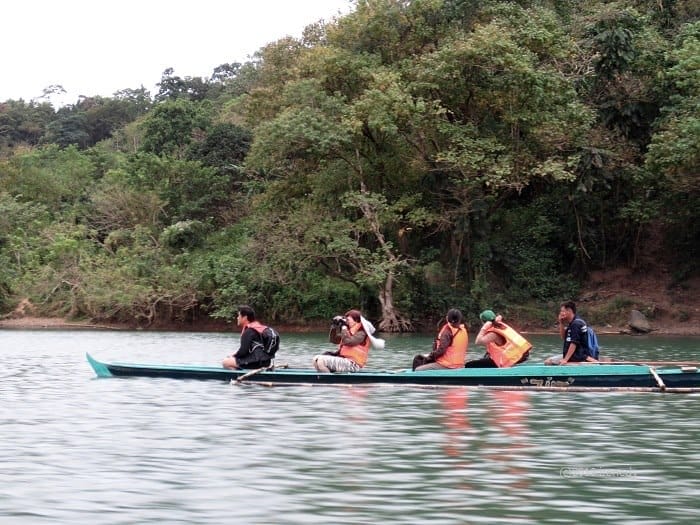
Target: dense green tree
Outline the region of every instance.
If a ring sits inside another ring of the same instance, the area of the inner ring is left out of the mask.
[[[89,157],[73,146],[62,149],[55,145],[51,145],[30,152],[15,156],[0,163],[0,188],[25,202],[31,202],[45,205],[59,219],[63,212],[73,212],[75,206],[83,202],[92,189],[95,179],[95,168]]]
[[[259,60],[254,59],[241,64],[236,63],[222,65],[215,68],[211,80],[212,84],[209,92],[211,96],[218,97],[224,105],[236,99],[240,96],[249,93],[254,87],[260,74],[259,65]]]
[[[208,129],[206,135],[201,141],[192,143],[187,156],[191,160],[199,160],[204,165],[216,168],[222,173],[229,173],[233,178],[241,172],[242,164],[248,152],[253,137],[250,132],[234,124],[222,123],[215,125]]]
[[[185,155],[187,147],[196,139],[197,135],[203,132],[211,123],[210,109],[208,104],[202,104],[183,99],[178,99],[157,104],[141,124],[144,133],[141,145],[141,150],[158,155],[168,155],[181,158]]]
[[[355,54],[368,54],[380,56],[383,64],[390,64],[412,56],[432,51],[438,47],[445,19],[443,0],[358,0],[355,11],[337,21],[337,29],[328,30],[328,41],[332,46],[349,50]]]
[[[0,154],[9,153],[12,149],[16,149],[22,146],[34,146],[39,144],[46,131],[47,126],[55,119],[55,113],[53,107],[47,102],[38,103],[33,101],[28,103],[22,100],[8,100],[0,104]]]
[[[329,258],[342,262],[335,270],[338,275],[353,275],[351,280],[362,286],[374,287],[382,308],[382,328],[390,330],[408,330],[412,326],[394,307],[393,288],[398,274],[405,263],[393,244],[394,232],[387,238],[387,230],[395,230],[403,215],[402,207],[393,201],[410,185],[411,173],[415,171],[410,165],[411,156],[406,154],[406,145],[399,128],[409,125],[414,109],[409,96],[401,89],[396,76],[381,72],[375,75],[368,90],[350,105],[344,104],[341,98],[326,95],[317,82],[303,81],[288,84],[281,101],[286,107],[276,118],[258,127],[256,137],[248,159],[249,167],[263,170],[270,175],[283,177],[280,186],[286,189],[270,193],[270,200],[280,196],[283,202],[265,206],[265,214],[274,206],[276,216],[284,215],[285,222],[306,228],[305,221],[298,222],[286,213],[298,216],[299,206],[295,199],[318,199],[329,207],[328,212],[317,211],[313,217],[325,216],[346,226],[341,229],[348,238],[348,243],[329,245],[340,251],[328,250],[329,244],[311,256],[315,264]],[[326,180],[337,178],[342,184],[330,184],[341,193],[329,198],[328,188],[316,182],[316,178]],[[317,242],[307,238],[299,249],[307,252],[307,244]],[[258,233],[263,237],[273,234],[269,228]]]
[[[670,223],[669,239],[668,243],[680,269],[679,274],[684,275],[692,274],[694,265],[688,262],[695,260],[699,252],[700,240],[700,175],[698,168],[700,164],[700,21],[684,26],[678,36],[676,48],[669,51],[662,81],[668,97],[656,126],[646,157],[646,166],[655,178],[654,183],[660,187],[659,194],[666,220]]]
[[[150,231],[155,235],[160,231],[165,214],[165,204],[156,191],[128,184],[122,172],[115,170],[106,176],[90,195],[90,204],[88,208],[87,221],[98,233],[101,238],[106,238],[105,245],[113,244],[112,248],[124,239],[123,232],[132,230],[137,227]]]
[[[499,229],[505,237],[522,237],[522,222],[497,223],[498,209],[524,205],[532,194],[528,187],[544,188],[573,181],[593,115],[578,98],[573,85],[564,72],[554,69],[550,62],[566,60],[572,53],[572,46],[556,23],[551,13],[534,10],[527,11],[512,6],[502,6],[498,16],[486,24],[484,19],[469,33],[451,33],[436,52],[421,58],[412,72],[417,93],[440,101],[440,108],[424,154],[434,165],[428,179],[440,198],[434,206],[441,212],[436,226],[445,238],[444,265],[452,271],[452,282],[466,281],[471,294],[477,302],[487,300],[487,283],[514,284],[508,277],[517,271],[512,254],[501,250],[493,231]],[[528,250],[529,256],[538,259],[536,250]],[[554,264],[557,271],[565,269],[560,265]]]
[[[74,112],[62,107],[57,113],[56,119],[47,125],[45,134],[41,142],[47,144],[56,144],[61,147],[76,146],[82,149],[86,148],[92,144],[88,124],[87,115],[82,112]]]
[[[159,90],[155,97],[156,102],[171,101],[182,99],[194,101],[202,101],[206,99],[211,86],[208,81],[200,77],[191,77],[187,76],[183,78],[175,75],[173,68],[167,68],[162,75],[161,80],[158,84]]]
[[[4,309],[12,306],[12,296],[18,289],[17,284],[21,279],[24,272],[33,265],[34,251],[40,244],[36,234],[50,222],[50,215],[45,206],[29,202],[22,202],[18,197],[14,197],[3,191],[0,196],[0,308]]]
[[[667,104],[663,108],[662,116],[656,123],[657,128],[647,155],[647,163],[652,170],[665,177],[673,190],[680,193],[700,193],[700,175],[698,171],[700,164],[700,22],[686,26],[678,39],[678,46],[668,53],[668,66],[664,73],[664,81],[669,95]]]
[[[75,111],[84,112],[86,121],[86,128],[90,137],[89,144],[93,145],[112,136],[114,132],[137,118],[147,110],[142,99],[133,100],[128,98],[110,98],[94,97],[81,99],[75,107]]]
[[[101,250],[81,259],[80,280],[74,284],[71,290],[71,300],[80,314],[99,320],[113,320],[133,322],[146,327],[160,319],[181,321],[190,319],[197,308],[201,295],[198,291],[198,280],[189,267],[168,252],[161,249],[149,230],[137,227],[131,232],[130,242],[119,247],[116,251],[111,253]]]
[[[137,191],[152,191],[163,201],[164,219],[167,223],[194,219],[208,221],[215,218],[214,214],[225,208],[230,197],[231,181],[229,175],[211,167],[204,166],[198,161],[192,161],[141,153],[132,157],[124,168],[116,176]]]

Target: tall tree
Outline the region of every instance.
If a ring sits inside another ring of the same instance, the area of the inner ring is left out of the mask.
[[[156,102],[170,101],[180,99],[184,99],[194,101],[201,101],[206,99],[210,88],[211,87],[209,81],[200,77],[191,77],[187,76],[183,78],[174,74],[173,68],[168,68],[162,74],[161,80],[158,84],[159,90],[155,97]]]
[[[142,140],[141,149],[146,152],[158,155],[168,155],[181,158],[185,156],[189,145],[210,125],[211,119],[210,105],[182,99],[158,103],[140,125],[144,133]]]

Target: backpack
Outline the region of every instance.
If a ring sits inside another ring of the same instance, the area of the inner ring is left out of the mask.
[[[598,342],[597,336],[595,332],[591,326],[587,326],[587,346],[589,351],[589,355],[595,359],[599,359],[599,354],[600,348]]]
[[[263,331],[261,335],[262,338],[263,350],[270,358],[273,358],[279,349],[280,341],[280,337],[277,331],[271,327],[267,326]]]

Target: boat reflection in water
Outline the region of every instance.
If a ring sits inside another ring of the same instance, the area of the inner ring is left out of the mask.
[[[458,457],[462,455],[465,451],[467,438],[473,431],[470,424],[467,412],[468,390],[465,386],[452,389],[449,389],[443,392],[441,398],[444,410],[444,418],[446,430],[446,438],[443,445],[445,453],[449,456]]]
[[[517,478],[513,488],[526,488],[529,484],[526,474],[527,470],[522,466],[528,458],[527,454],[530,447],[528,440],[529,429],[527,423],[527,417],[530,407],[529,399],[530,393],[523,391],[505,391],[489,391],[495,405],[493,422],[498,440],[492,453],[487,456],[503,463],[507,473]],[[505,443],[501,439],[505,437]]]
[[[445,432],[443,448],[445,455],[458,460],[457,466],[465,471],[460,483],[460,488],[464,490],[473,490],[471,474],[481,470],[477,465],[490,464],[494,475],[506,476],[510,487],[514,489],[525,489],[529,486],[528,471],[524,466],[528,460],[529,430],[527,419],[530,408],[529,391],[476,391],[467,387],[447,389],[440,397],[442,403]],[[469,403],[470,391],[473,397],[471,409]]]

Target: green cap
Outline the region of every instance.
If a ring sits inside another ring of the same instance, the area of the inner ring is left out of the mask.
[[[495,320],[496,316],[492,310],[484,310],[479,316],[482,322],[493,321]]]

